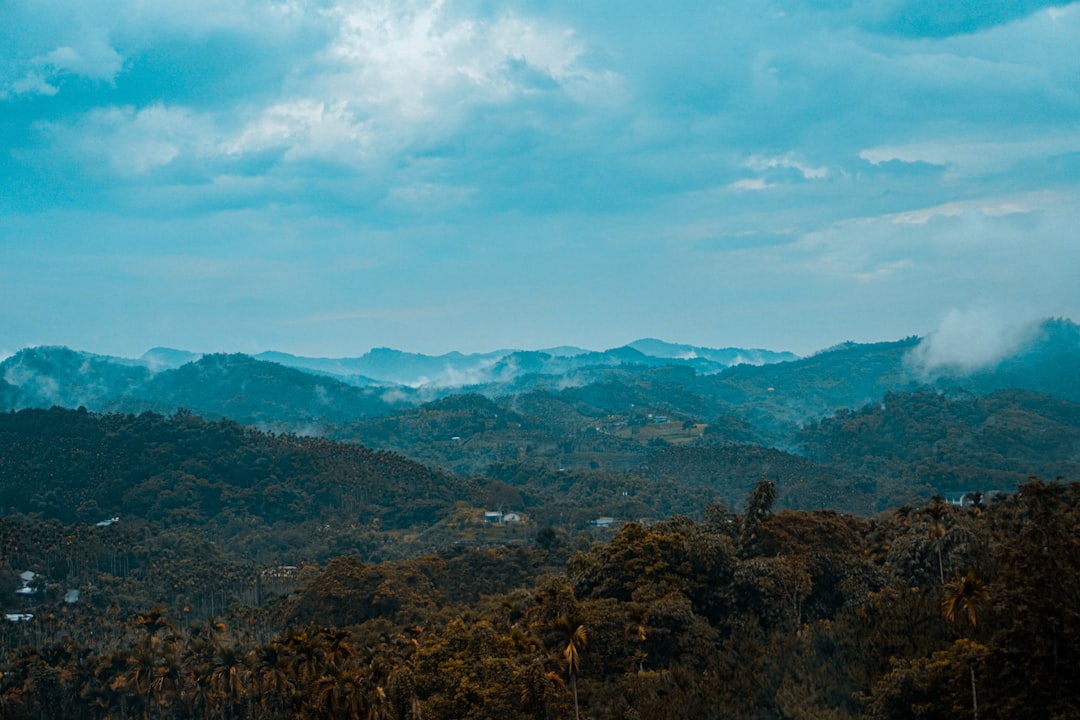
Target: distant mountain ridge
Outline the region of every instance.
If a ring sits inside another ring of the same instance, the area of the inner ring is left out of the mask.
[[[784,351],[779,352],[765,349],[726,348],[718,349],[665,342],[654,338],[644,338],[628,344],[627,346],[651,357],[690,361],[701,360],[727,367],[744,364],[751,365],[762,365],[797,360],[798,356],[793,353]]]
[[[202,354],[156,347],[137,360],[104,356],[58,347],[26,348],[0,363],[0,410],[58,406],[104,412],[174,412],[181,407],[207,417],[224,417],[278,431],[322,434],[329,427],[386,415],[452,395],[471,392],[491,398],[511,398],[540,393],[551,397],[566,418],[549,417],[554,428],[586,417],[629,416],[642,412],[710,423],[733,430],[737,439],[788,448],[800,426],[844,409],[856,409],[880,400],[886,393],[932,389],[939,392],[985,394],[1006,388],[1027,389],[1080,403],[1080,328],[1069,320],[1046,320],[1022,347],[978,370],[926,365],[925,339],[914,337],[888,343],[845,343],[801,359],[790,353],[732,348],[712,349],[645,338],[604,352],[555,347],[549,351],[500,350],[489,353],[426,355],[379,347],[357,358],[305,358],[275,351],[248,355]]]
[[[580,368],[600,366],[685,364],[702,373],[718,372],[741,362],[760,364],[797,359],[793,353],[729,348],[720,350],[667,343],[657,340],[640,340],[622,347],[599,352],[565,346],[543,351],[504,350],[468,354],[453,352],[435,356],[377,347],[357,358],[311,358],[271,350],[252,355],[252,359],[328,377],[356,387],[391,387],[447,389],[511,382],[524,374],[563,374]],[[29,347],[0,362],[0,391],[11,407],[60,405],[72,407],[98,405],[104,400],[127,396],[153,376],[199,362],[206,354],[165,347],[154,347],[137,359],[95,354],[58,346]]]
[[[458,387],[482,384],[489,381],[508,381],[507,372],[514,373],[520,363],[523,372],[562,373],[574,368],[593,366],[612,366],[629,363],[653,365],[674,363],[685,364],[702,373],[714,373],[738,364],[759,365],[796,360],[798,356],[791,352],[760,349],[726,348],[719,349],[672,343],[646,337],[620,347],[597,351],[570,346],[560,346],[542,350],[505,349],[482,353],[463,353],[454,351],[438,355],[428,355],[383,347],[373,348],[362,356],[337,358],[306,357],[278,351],[265,351],[251,356],[257,359],[332,377],[354,385],[397,385],[413,387]],[[182,350],[158,347],[147,351],[141,358],[127,362],[145,365],[152,371],[177,368],[200,358],[203,354]],[[495,373],[489,377],[485,375],[489,370]]]

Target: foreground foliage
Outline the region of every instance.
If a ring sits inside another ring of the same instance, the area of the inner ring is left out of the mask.
[[[311,568],[257,601],[233,602],[212,620],[140,595],[136,584],[124,608],[101,592],[92,602],[38,604],[32,621],[0,625],[0,713],[6,718],[569,718],[971,718],[1067,718],[1080,712],[1080,486],[1034,479],[984,508],[961,509],[938,502],[865,520],[826,511],[772,511],[777,489],[763,478],[738,516],[712,505],[701,522],[679,517],[653,525],[627,524],[611,539],[575,553],[563,564],[559,538],[514,548],[467,549],[396,562],[372,563],[348,556]],[[5,585],[16,581],[11,559],[23,521],[6,520],[2,572]],[[84,567],[101,583],[111,574]]]

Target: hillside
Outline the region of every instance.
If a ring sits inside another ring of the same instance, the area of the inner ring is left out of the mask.
[[[30,514],[67,523],[95,523],[117,515],[126,523],[139,520],[167,527],[195,529],[220,543],[229,552],[285,560],[277,554],[284,551],[293,557],[313,557],[328,552],[312,531],[317,525],[352,539],[354,548],[359,532],[349,532],[376,522],[383,529],[405,529],[415,524],[430,525],[449,512],[456,500],[471,499],[476,491],[468,483],[385,452],[312,438],[266,434],[226,420],[208,421],[186,413],[167,418],[153,414],[101,416],[56,408],[0,414],[0,494],[4,514]]]
[[[798,449],[814,460],[831,463],[845,470],[912,485],[925,484],[940,490],[983,490],[1010,489],[1032,475],[1073,478],[1080,476],[1080,404],[1041,393],[1019,390],[1000,390],[983,397],[961,394],[951,396],[931,391],[887,394],[882,401],[853,412],[846,412],[806,425],[798,435]]]

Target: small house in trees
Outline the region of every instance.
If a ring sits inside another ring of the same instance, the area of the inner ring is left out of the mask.
[[[1006,491],[996,490],[990,490],[988,491],[958,491],[945,493],[945,499],[946,503],[958,507],[968,509],[976,507],[982,507],[987,503],[1006,494]]]
[[[21,587],[15,591],[17,595],[27,596],[32,595],[36,592],[30,584],[37,578],[37,574],[28,570],[20,574]]]
[[[958,492],[949,492],[945,494],[945,501],[950,505],[958,507],[967,507],[971,504],[969,499],[972,494],[966,491],[960,491]]]
[[[515,522],[521,522],[522,518],[520,514],[514,512],[492,511],[486,511],[483,518],[484,522],[497,524]]]

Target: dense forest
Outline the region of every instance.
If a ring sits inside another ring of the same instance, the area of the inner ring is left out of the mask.
[[[918,340],[837,347],[807,359],[724,368],[722,351],[687,362],[645,354],[676,351],[651,343],[570,358],[537,352],[477,358],[404,358],[426,373],[449,361],[485,362],[486,380],[454,391],[396,386],[361,374],[395,372],[392,350],[343,362],[285,358],[292,366],[241,356],[180,354],[173,370],[50,348],[23,351],[0,366],[0,718],[35,718],[571,718],[1080,718],[1080,406],[1075,381],[1078,328],[1053,320],[1033,347],[987,371],[919,376],[909,364]]]
[[[54,562],[41,593],[55,595],[54,578],[97,587],[92,597],[69,603],[38,600],[30,620],[1,625],[4,654],[0,693],[4,717],[333,718],[659,717],[674,718],[962,718],[1075,717],[1080,713],[1080,486],[1032,479],[1011,495],[966,509],[937,502],[865,520],[826,511],[772,511],[776,486],[764,478],[753,489],[742,514],[711,505],[700,522],[681,516],[648,526],[629,522],[610,540],[573,551],[558,534],[542,533],[527,545],[451,549],[406,560],[375,563],[344,555],[317,567],[265,569],[254,578],[213,572],[213,545],[171,546],[198,571],[204,559],[217,584],[190,590],[233,598],[212,616],[195,612],[182,592],[158,599],[141,596],[130,580],[164,571],[155,563],[170,547],[140,548],[129,537],[64,536],[18,518],[0,521],[5,558],[31,558],[22,548],[29,542]],[[17,583],[13,568],[3,568],[7,587]],[[153,530],[142,528],[141,543],[152,544]]]
[[[0,534],[0,598],[9,613],[0,630],[3,658],[0,698],[5,717],[437,717],[919,717],[1016,716],[1076,717],[1080,599],[1080,485],[1031,479],[1013,493],[970,497],[966,508],[934,500],[883,513],[840,515],[804,486],[813,460],[764,448],[711,442],[655,448],[642,475],[545,471],[518,463],[494,465],[490,477],[465,479],[353,444],[271,433],[189,415],[98,415],[56,408],[0,414],[0,476],[5,478]],[[936,432],[988,464],[976,441],[1001,413],[1031,421],[1023,406],[1049,404],[1033,437],[1015,432],[999,451],[1052,452],[1076,441],[1076,407],[1027,394],[953,400],[932,394],[897,397],[805,429],[806,446],[850,466],[841,449],[873,422],[878,445],[862,441],[862,456],[883,479],[925,461]],[[706,478],[717,472],[738,475],[769,466],[783,482],[758,473],[737,513],[727,510]],[[531,509],[532,522],[489,526],[479,515],[494,505]],[[590,528],[586,519],[606,509],[651,517],[612,529]],[[862,480],[845,491],[874,498],[876,484]],[[488,406],[474,399],[444,408],[456,414]],[[780,496],[809,507],[782,510]]]

